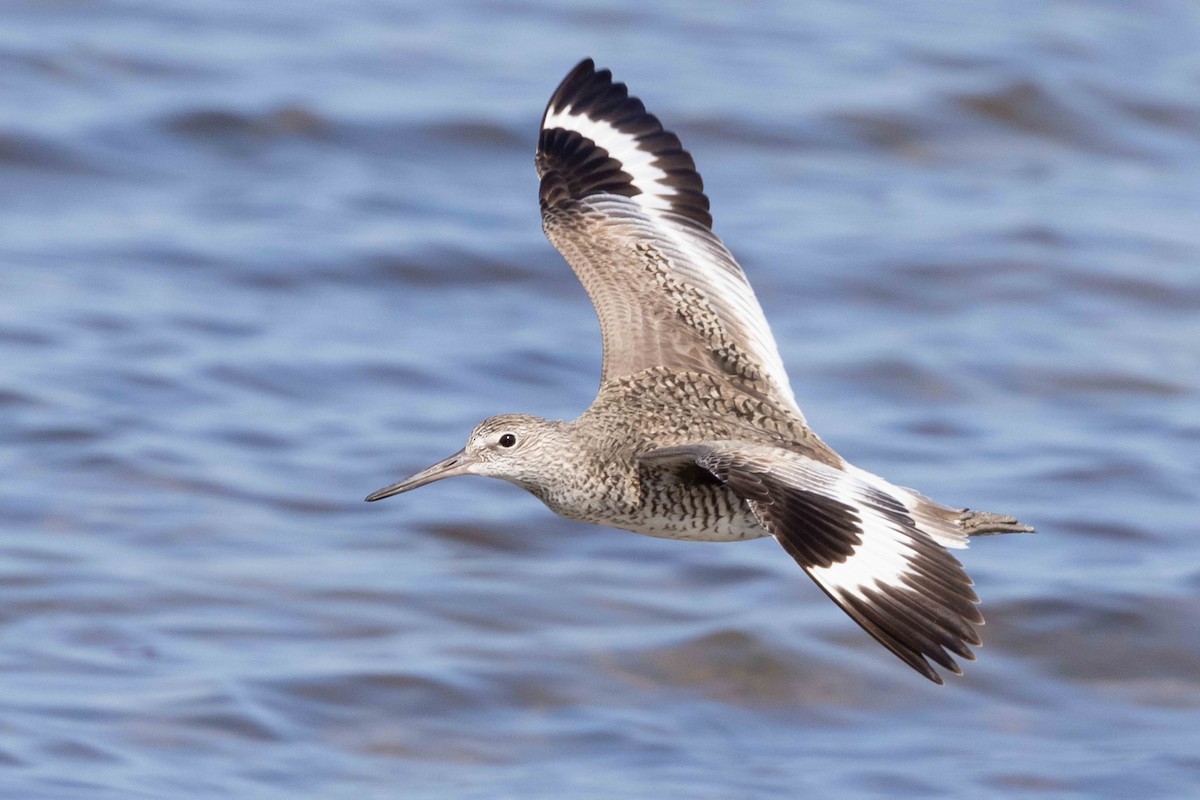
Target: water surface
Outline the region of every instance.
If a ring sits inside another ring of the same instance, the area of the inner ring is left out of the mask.
[[[1200,781],[1200,59],[1200,13],[1189,3],[762,4],[739,9],[631,3],[48,3],[6,2],[0,34],[0,644],[0,794],[16,798],[368,798],[1185,797]],[[369,507],[363,495],[457,449],[476,420],[508,410],[571,418],[591,401],[599,372],[599,331],[582,289],[540,232],[532,154],[542,106],[562,74],[588,54],[611,67],[686,141],[705,176],[717,226],[755,283],[810,423],[853,462],[947,502],[1017,514],[1042,533],[982,541],[965,554],[988,620],[979,661],[942,689],[925,682],[852,626],[770,540],[728,545],[664,542],[559,520],[518,489],[481,479],[453,481]]]

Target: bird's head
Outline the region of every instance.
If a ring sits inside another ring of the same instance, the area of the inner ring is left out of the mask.
[[[441,479],[461,475],[480,475],[501,478],[529,490],[537,489],[552,479],[556,467],[566,455],[562,446],[566,427],[564,423],[523,414],[507,414],[490,417],[476,426],[469,436],[465,447],[447,458],[403,480],[372,493],[365,500],[374,501],[408,491]]]

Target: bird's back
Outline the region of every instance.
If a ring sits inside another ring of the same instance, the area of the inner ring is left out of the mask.
[[[597,439],[613,438],[613,445],[626,457],[634,459],[651,449],[704,439],[734,439],[783,447],[835,467],[842,465],[842,459],[810,430],[798,413],[767,395],[747,390],[718,375],[660,367],[653,367],[633,374],[610,380],[603,384],[594,402],[575,424],[590,430]]]
[[[551,508],[562,515],[660,537],[715,541],[755,538],[768,535],[745,502],[705,470],[694,467],[646,465],[641,460],[642,455],[661,448],[698,441],[735,439],[783,448],[835,467],[843,464],[840,458],[817,437],[793,411],[711,374],[657,367],[605,382],[590,408],[572,424],[573,436],[590,444],[581,456],[581,473],[591,479],[571,481],[570,497],[542,497]]]

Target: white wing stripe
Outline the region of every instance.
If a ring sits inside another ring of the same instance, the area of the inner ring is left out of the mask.
[[[878,488],[902,502],[918,526],[944,547],[962,550],[968,546],[968,537],[960,527],[951,523],[943,516],[937,516],[930,510],[938,505],[911,489],[895,485],[883,478],[853,465],[846,464],[846,472],[865,484]]]
[[[663,183],[668,173],[651,163],[657,159],[656,155],[640,148],[635,137],[622,132],[605,120],[596,120],[581,114],[572,114],[568,108],[548,114],[543,123],[543,129],[558,128],[574,131],[594,142],[622,165],[623,171],[630,175],[634,185],[643,193],[633,198],[643,207],[653,209],[670,209],[669,197],[674,193],[674,188]]]
[[[811,567],[809,571],[814,579],[831,590],[847,591],[865,599],[864,589],[874,588],[877,581],[889,586],[904,587],[902,579],[910,571],[908,535],[896,529],[893,523],[864,508],[859,500],[843,497],[843,501],[853,506],[861,518],[862,527],[861,542],[844,561],[834,563],[827,567]]]

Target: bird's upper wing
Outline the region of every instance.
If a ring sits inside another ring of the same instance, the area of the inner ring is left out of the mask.
[[[600,319],[604,353],[602,383],[657,365],[724,375],[746,389],[768,397],[799,414],[779,353],[756,297],[738,264],[711,228],[708,200],[692,159],[675,134],[669,132],[606,70],[596,71],[590,58],[573,69],[553,94],[543,117],[536,160],[544,231],[584,284]]]
[[[700,465],[745,500],[766,530],[774,536],[827,595],[873,637],[916,670],[937,683],[943,682],[926,658],[960,675],[961,671],[947,651],[972,661],[970,646],[981,643],[974,626],[982,623],[972,583],[961,565],[943,545],[965,547],[967,537],[953,521],[958,513],[861,471],[837,469],[788,450],[736,441],[713,441],[656,449],[641,456],[645,463],[663,465],[693,463]]]

